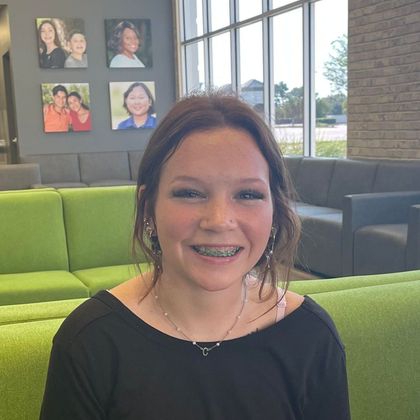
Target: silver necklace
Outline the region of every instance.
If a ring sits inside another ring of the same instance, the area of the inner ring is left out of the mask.
[[[242,315],[246,302],[248,301],[247,296],[247,288],[244,281],[243,288],[243,296],[241,308],[239,313],[236,317],[232,325],[222,338],[217,342],[213,345],[209,347],[205,346],[202,346],[194,340],[193,340],[172,320],[167,312],[163,307],[156,292],[155,287],[153,290],[154,298],[158,305],[164,316],[173,326],[177,332],[183,336],[202,352],[202,354],[204,357],[208,356],[209,352],[217,347],[220,347],[221,343],[230,335],[237,324]]]

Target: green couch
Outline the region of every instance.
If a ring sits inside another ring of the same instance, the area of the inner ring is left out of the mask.
[[[50,189],[0,192],[0,305],[15,304],[87,297],[102,289],[111,287],[135,275],[136,271],[131,249],[131,240],[135,203],[135,186],[120,186],[122,187],[80,188],[56,190]]]
[[[352,420],[416,420],[420,418],[420,366],[418,355],[420,344],[420,313],[418,309],[420,298],[420,272],[392,274],[396,281],[392,282],[392,276],[368,276],[334,280],[341,282],[338,289],[326,288],[324,280],[294,282],[291,288],[299,287],[301,293],[307,293],[329,311],[339,330],[347,352],[347,358]],[[42,398],[52,338],[67,313],[84,300],[65,301],[4,306],[0,308],[0,404],[0,419],[15,420],[37,420]]]

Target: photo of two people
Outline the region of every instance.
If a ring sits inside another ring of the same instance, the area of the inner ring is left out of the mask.
[[[44,130],[46,133],[61,132],[66,132],[91,131],[91,117],[90,104],[89,83],[46,83],[41,85],[42,94],[43,114]]]
[[[87,53],[87,42],[85,34],[85,27],[83,19],[73,18],[37,18],[36,23],[38,38],[38,50],[40,67],[47,69],[76,68],[85,68],[88,66]]]

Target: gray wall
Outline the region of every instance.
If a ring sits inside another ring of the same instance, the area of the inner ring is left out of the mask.
[[[152,132],[150,129],[112,131],[111,124],[108,81],[156,81],[156,112],[159,121],[175,101],[175,75],[172,10],[170,0],[75,0],[68,1],[58,0],[9,0],[1,3],[8,5],[9,19],[11,30],[11,55],[17,116],[17,121],[20,155],[125,150],[140,150],[144,148]],[[75,17],[84,19],[88,46],[88,55],[89,67],[85,69],[41,69],[38,62],[37,41],[35,22],[36,17]],[[92,131],[83,133],[43,133],[43,127],[40,83],[58,83],[60,82],[89,83],[92,115]],[[106,65],[106,55],[104,19],[111,18],[131,18],[151,18],[153,58],[153,67],[149,69],[109,69]]]

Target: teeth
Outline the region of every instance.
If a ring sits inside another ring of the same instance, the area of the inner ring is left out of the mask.
[[[216,247],[194,246],[193,247],[194,250],[201,255],[205,256],[220,257],[230,257],[235,255],[240,249],[240,247],[220,247],[216,248]]]

